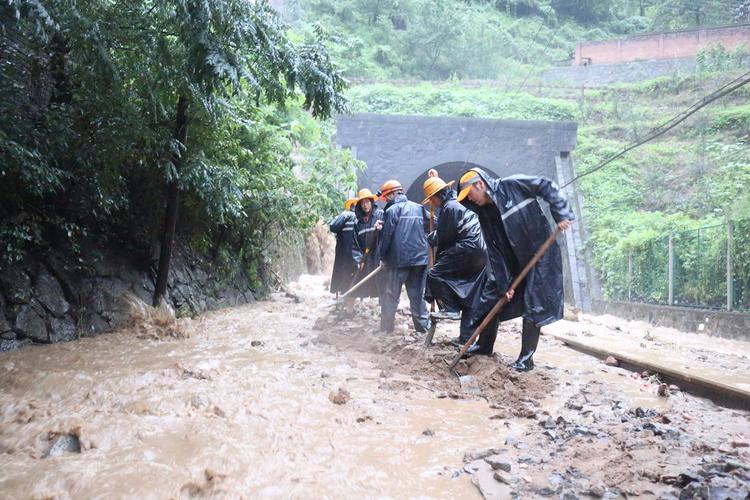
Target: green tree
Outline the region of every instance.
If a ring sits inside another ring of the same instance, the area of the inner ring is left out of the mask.
[[[23,186],[33,185],[40,197],[63,189],[63,179],[79,176],[81,187],[92,197],[110,200],[107,210],[121,209],[126,202],[127,178],[117,167],[148,162],[157,171],[165,189],[165,213],[154,299],[156,305],[164,296],[177,224],[181,193],[205,187],[192,184],[208,179],[199,172],[208,172],[205,157],[213,133],[224,121],[244,123],[241,109],[262,102],[283,104],[301,93],[303,107],[322,119],[346,108],[341,93],[345,86],[321,42],[292,44],[276,14],[265,1],[253,3],[242,0],[96,1],[75,4],[64,0],[43,2],[10,0],[3,7],[3,30],[35,35],[34,48],[42,53],[52,51],[51,61],[38,57],[52,76],[53,88],[46,100],[47,110],[36,113],[43,123],[29,119],[27,131],[37,134],[33,141],[21,140],[24,131],[2,132],[3,149],[13,153],[8,176]],[[68,132],[85,130],[106,136],[98,141]],[[42,136],[56,131],[64,143],[58,144]],[[24,107],[15,102],[3,110],[12,115]],[[95,143],[104,146],[98,151],[86,151]]]

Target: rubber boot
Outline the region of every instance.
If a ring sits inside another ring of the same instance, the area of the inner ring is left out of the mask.
[[[532,321],[524,320],[522,330],[522,344],[521,351],[516,361],[510,367],[518,371],[531,371],[534,367],[533,356],[537,348],[540,334],[540,328],[534,323]]]

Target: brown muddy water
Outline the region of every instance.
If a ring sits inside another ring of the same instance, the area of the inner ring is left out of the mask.
[[[427,350],[410,334],[404,314],[394,336],[376,334],[377,320],[374,304],[363,304],[354,318],[341,318],[325,307],[331,301],[321,277],[308,276],[289,288],[302,300],[276,295],[273,300],[211,313],[179,326],[191,336],[157,341],[137,326],[91,339],[0,354],[0,498],[360,498],[480,498],[478,482],[487,498],[560,495],[564,491],[650,497],[677,492],[668,475],[725,459],[748,462],[749,414],[728,410],[678,392],[665,399],[656,395],[657,384],[563,347],[559,342],[542,339],[534,373],[517,375],[505,368],[519,347],[518,324],[504,325],[496,346],[500,356],[462,362],[458,370],[475,382],[463,386],[442,362],[454,352],[443,341],[457,333],[455,324],[440,324],[434,346]],[[481,476],[467,452],[494,447],[513,465],[511,486]],[[649,408],[649,422],[668,423],[678,437],[671,441],[642,429],[647,417],[627,417],[637,408]],[[48,453],[61,435],[77,437],[81,453]],[[336,405],[329,398],[340,389],[348,390],[350,400]],[[557,417],[554,437],[543,424]]]

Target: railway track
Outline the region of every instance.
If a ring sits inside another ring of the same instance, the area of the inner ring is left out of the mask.
[[[678,384],[681,389],[699,396],[705,397],[722,406],[739,409],[750,410],[750,390],[707,377],[699,375],[659,362],[644,359],[634,354],[618,352],[615,350],[593,345],[565,335],[547,332],[543,332],[543,335],[556,339],[568,347],[587,354],[603,359],[610,357],[615,358],[623,368],[638,372],[645,371],[660,374],[665,381]]]

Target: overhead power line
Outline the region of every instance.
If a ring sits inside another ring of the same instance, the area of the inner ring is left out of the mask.
[[[709,94],[705,96],[690,107],[684,110],[650,132],[642,139],[632,143],[618,152],[612,155],[596,166],[578,175],[562,186],[563,188],[584,177],[600,170],[615,160],[623,156],[632,150],[657,138],[674,128],[699,110],[718,99],[727,95],[747,84],[750,83],[750,71],[748,71]]]

